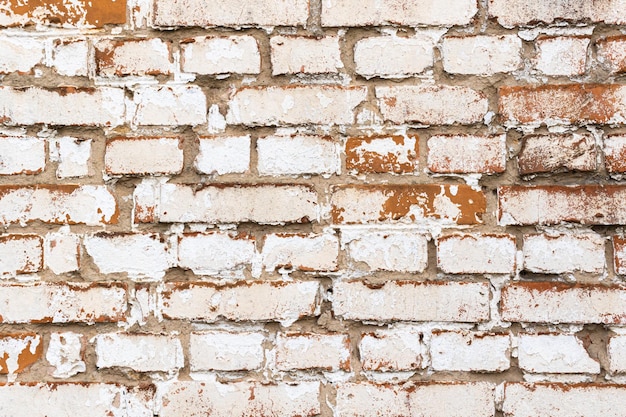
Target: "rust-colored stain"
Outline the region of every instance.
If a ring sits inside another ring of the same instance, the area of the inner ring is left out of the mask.
[[[626,251],[626,237],[618,236],[613,236],[612,240],[613,242],[614,262],[615,272],[619,274],[626,268],[626,258],[620,255]]]
[[[27,345],[18,354],[17,362],[18,368],[13,372],[19,373],[29,366],[36,362],[43,355],[43,343],[40,336],[34,333],[23,333],[19,334],[4,334],[0,335],[0,347],[3,340],[16,339],[25,340],[29,338],[34,339],[29,341]],[[6,362],[10,359],[9,354],[10,353],[5,351],[3,356],[0,356],[0,374],[9,374],[9,368]],[[32,345],[35,341],[37,344],[33,352],[31,351],[33,346]]]
[[[626,140],[625,142],[612,144],[611,151],[605,151],[605,164],[606,170],[610,173],[626,173]],[[614,137],[621,137],[624,135],[608,135],[606,139],[610,140]]]
[[[346,142],[345,148],[346,158],[346,170],[354,170],[360,173],[410,173],[414,172],[417,166],[419,155],[419,138],[416,136],[410,136],[415,139],[415,144],[413,148],[409,150],[404,149],[405,141],[405,137],[400,135],[388,136],[381,135],[372,137],[349,137]],[[390,139],[398,146],[397,151],[405,155],[406,161],[400,160],[397,154],[390,152],[384,154],[378,152],[363,150],[360,149],[366,144],[386,139]]]
[[[9,26],[24,26],[39,23],[69,26],[81,26],[102,27],[108,24],[126,24],[126,0],[99,0],[95,1],[81,0],[8,0],[8,7],[3,7],[0,12],[10,18],[12,22]]]
[[[543,85],[538,87],[516,86],[507,86],[499,88],[499,114],[507,120],[523,123],[541,123],[547,120],[559,120],[573,124],[589,122],[594,123],[605,123],[618,116],[623,116],[624,110],[619,93],[625,86],[614,84],[601,85],[597,84],[576,84],[572,85]]]

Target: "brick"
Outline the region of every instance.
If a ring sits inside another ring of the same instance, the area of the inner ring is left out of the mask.
[[[294,135],[292,136],[269,136],[257,139],[258,175],[267,176],[316,174],[324,175],[340,174],[341,166],[339,144],[330,137],[322,136]]]
[[[604,139],[603,149],[605,165],[606,169],[609,173],[616,174],[626,173],[626,136],[617,134],[615,135],[607,135]]]
[[[85,236],[83,242],[86,252],[91,258],[101,274],[125,273],[131,280],[159,280],[163,278],[167,269],[174,264],[167,242],[159,234],[125,233],[98,233],[93,235]]]
[[[208,282],[182,283],[166,283],[162,296],[162,313],[165,318],[212,322],[216,321],[221,318],[234,321],[277,321],[287,326],[299,319],[319,314],[319,283],[314,281],[300,282],[265,281],[247,281],[221,285]]]
[[[85,177],[90,174],[90,168],[89,164],[91,157],[92,143],[92,139],[83,139],[71,137],[60,137],[49,140],[50,160],[58,163],[56,173],[57,178],[66,178]]]
[[[457,234],[442,236],[437,239],[437,264],[439,269],[445,273],[452,274],[514,274],[516,270],[516,262],[517,250],[515,237],[507,234],[484,234]]]
[[[402,385],[363,383],[344,383],[337,387],[336,417],[385,416],[420,416],[459,417],[491,417],[495,415],[495,402],[494,385],[483,382],[463,383],[459,382],[445,383],[418,383],[410,382]]]
[[[591,233],[569,235],[525,234],[523,250],[524,256],[524,269],[536,273],[556,274],[577,271],[598,274],[604,273],[605,267],[605,256],[604,237]]]
[[[74,332],[51,332],[46,355],[46,360],[54,369],[51,375],[55,378],[67,378],[86,371],[86,365],[84,361],[84,348],[82,335]]]
[[[241,382],[223,383],[215,381],[198,382],[194,381],[180,382],[176,381],[169,385],[162,398],[160,417],[169,417],[210,415],[216,417],[244,417],[249,416],[268,417],[272,416],[291,417],[312,417],[320,413],[320,400],[318,399],[320,387],[320,382],[309,382],[270,384],[264,384],[257,382]]]
[[[52,24],[64,27],[94,27],[98,28],[108,24],[122,24],[126,22],[126,0],[104,0],[96,2],[81,0],[69,2],[61,0],[47,0],[49,1],[25,2],[11,1],[0,10],[0,26],[48,25]]]
[[[431,367],[436,371],[494,372],[501,372],[510,368],[510,354],[511,342],[508,334],[475,332],[435,331],[432,336],[430,346]]]
[[[3,52],[0,58],[0,74],[9,74],[15,72],[24,74],[33,73],[34,67],[42,63],[44,59],[44,44],[42,40],[34,38],[22,37],[0,37],[0,48]],[[0,23],[2,20],[2,12],[0,12]]]
[[[626,291],[618,287],[587,284],[571,284],[548,282],[525,282],[513,284],[503,288],[501,299],[501,315],[504,320],[515,322],[555,323],[580,323],[623,324],[626,320]]]
[[[89,71],[89,64],[90,60],[89,53],[89,42],[85,39],[73,39],[63,38],[54,41],[51,52],[51,65],[58,74],[64,76],[87,76]]]
[[[174,175],[182,172],[184,161],[181,139],[170,137],[141,137],[137,138],[117,137],[107,141],[105,153],[105,172],[109,175]]]
[[[590,417],[616,417],[622,415],[621,406],[626,399],[626,391],[624,386],[611,384],[586,384],[538,383],[534,384],[524,383],[506,383],[504,387],[504,395],[503,412],[505,417],[528,417],[540,415],[548,415],[552,417],[567,417],[575,415]]]
[[[626,115],[623,110],[626,103],[626,87],[615,84],[567,84],[563,85],[544,85],[536,87],[499,87],[499,112],[504,123],[508,125],[525,124],[541,125],[578,124],[602,124],[623,123]]]
[[[403,328],[394,328],[383,330],[376,330],[375,332],[362,334],[361,340],[358,346],[362,369],[366,371],[379,371],[386,372],[409,371],[424,368],[427,364],[428,350],[423,341],[423,333],[416,330]]]
[[[340,53],[339,37],[329,36],[320,38],[297,36],[274,36],[270,39],[271,55],[272,75],[293,74],[303,73],[308,74],[316,74],[337,73],[343,66]]]
[[[171,75],[174,70],[174,64],[171,55],[171,42],[155,38],[149,39],[105,39],[98,41],[95,45],[95,54],[96,74],[105,77],[141,76],[154,75]]]
[[[80,266],[80,239],[78,235],[72,234],[67,230],[62,229],[58,232],[54,232],[46,234],[44,244],[44,259],[45,267],[49,269],[55,274],[59,275],[64,273],[78,271]]]
[[[537,70],[546,75],[553,76],[569,76],[582,75],[586,72],[587,50],[590,43],[590,38],[581,36],[559,36],[549,37],[539,37],[536,42],[536,46],[538,53],[536,66]]]
[[[453,74],[478,75],[488,76],[500,73],[512,72],[518,70],[522,63],[521,55],[522,51],[522,40],[515,35],[481,36],[446,36],[441,45],[444,71]]]
[[[598,61],[602,63],[612,74],[620,74],[626,71],[626,36],[611,36],[604,38],[596,40],[596,52]]]
[[[596,374],[600,373],[600,364],[590,357],[581,340],[574,335],[556,334],[523,334],[518,336],[518,358],[519,366],[522,370],[533,373],[556,373],[560,374],[575,373],[589,373]]]
[[[178,266],[184,269],[190,269],[197,275],[219,275],[231,272],[242,272],[245,268],[250,267],[255,260],[256,250],[254,239],[243,234],[237,235],[232,235],[225,233],[186,233],[178,237]]]
[[[46,150],[45,141],[36,137],[28,137],[0,136],[0,175],[11,175],[26,174],[30,175],[42,173],[45,168],[46,160]]]
[[[498,221],[500,225],[525,225],[538,224],[542,225],[557,224],[563,222],[571,222],[591,225],[596,224],[600,225],[621,224],[626,224],[626,211],[622,209],[622,202],[626,196],[626,189],[618,185],[582,185],[578,186],[503,186],[498,188]]]
[[[17,87],[0,86],[0,121],[7,125],[30,125],[39,124],[62,125],[109,126],[118,126],[124,123],[125,106],[123,89],[106,87],[90,88],[60,87],[47,89],[35,87]],[[81,108],[80,112],[75,110]]]
[[[530,3],[523,0],[489,0],[488,8],[490,17],[497,18],[498,23],[505,27],[510,28],[517,26],[533,25],[539,23],[552,23],[566,21],[574,21],[578,20],[592,22],[603,22],[609,24],[624,24],[622,10],[623,5],[620,0],[608,0],[601,3],[578,0],[569,1],[559,0],[547,0]]]
[[[276,224],[286,222],[311,222],[317,220],[317,197],[313,189],[307,186],[285,185],[212,185],[197,189],[196,185],[174,184],[161,184],[158,191],[161,197],[159,206],[152,209],[160,222],[198,222],[215,224],[220,223],[228,223],[251,222],[263,224]],[[152,207],[143,207],[136,204],[135,210],[149,211]]]
[[[199,26],[203,27],[220,26],[244,27],[255,26],[304,26],[308,18],[309,6],[308,0],[282,0],[278,1],[272,0],[233,1],[221,0],[217,1],[203,0],[192,0],[184,3],[174,2],[167,0],[155,0],[154,25],[159,26]]]
[[[488,136],[462,135],[434,135],[428,141],[428,169],[435,173],[477,173],[486,174],[501,173],[506,170],[506,135]]]
[[[248,172],[250,168],[250,159],[251,139],[249,134],[244,136],[216,137],[203,137],[199,138],[199,151],[194,163],[196,170],[202,174],[220,175],[244,173]]]
[[[364,26],[393,24],[411,26],[434,25],[439,26],[464,25],[470,23],[477,12],[477,5],[475,1],[469,0],[446,0],[442,1],[424,0],[387,0],[380,2],[373,0],[330,0],[323,3],[321,19],[323,26]]]
[[[472,224],[481,223],[481,218],[486,209],[485,197],[483,193],[465,185],[446,185],[425,184],[419,185],[359,186],[337,186],[333,188],[331,199],[331,214],[333,223],[347,224],[378,222],[387,223],[397,222],[408,223],[418,223],[428,219],[436,220],[446,224]]]
[[[328,371],[350,371],[350,341],[348,335],[338,334],[290,333],[278,333],[276,340],[276,363],[277,369],[285,371],[296,370],[307,370],[312,369]]]
[[[488,99],[483,93],[467,87],[437,85],[418,85],[416,86],[380,86],[375,89],[381,113],[384,120],[396,123],[404,123],[411,122],[428,125],[474,124],[482,121],[488,110]]]
[[[354,122],[354,109],[366,99],[367,89],[361,86],[342,87],[336,86],[300,86],[296,85],[284,87],[245,87],[238,90],[230,98],[228,111],[226,118],[228,124],[252,126],[267,126],[313,124],[333,125],[338,124],[350,124]]]
[[[213,75],[230,73],[241,74],[259,74],[261,69],[261,61],[258,42],[253,36],[231,36],[229,37],[195,37],[181,41],[181,67],[184,72]]]
[[[127,307],[126,292],[126,285],[121,283],[41,283],[30,284],[0,284],[0,323],[30,323],[113,322],[124,321]]]
[[[174,372],[184,366],[184,360],[182,346],[178,338],[172,335],[154,334],[112,333],[95,335],[95,350],[97,357],[96,366],[100,369],[104,368],[119,367],[129,368],[138,372],[152,372],[156,371],[169,372]]]
[[[392,321],[432,321],[455,322],[477,322],[489,320],[489,300],[490,296],[489,285],[485,283],[447,282],[418,282],[401,280],[403,281],[388,281],[382,284],[368,284],[362,281],[338,282],[334,284],[332,304],[335,315],[346,320],[370,320],[379,322]]]
[[[0,224],[25,223],[39,220],[45,223],[60,224],[78,224],[83,223],[88,225],[111,224],[117,223],[118,214],[118,208],[114,197],[105,186],[80,185],[42,185],[32,186],[2,185],[0,189]]]
[[[616,274],[622,275],[626,275],[626,238],[619,236],[613,236],[612,241],[613,246],[614,268]]]
[[[610,337],[607,344],[608,364],[608,371],[613,374],[626,372],[626,336],[622,335],[615,335]]]
[[[134,108],[129,116],[130,121],[135,125],[153,125],[157,126],[176,125],[199,125],[207,122],[207,107],[206,98],[200,87],[191,85],[178,85],[174,86],[146,86],[138,88],[133,91],[133,98]]]
[[[257,370],[262,367],[264,360],[264,349],[263,344],[266,340],[265,334],[257,332],[205,331],[207,332],[194,332],[190,334],[189,345],[189,365],[191,371],[232,371]]]
[[[278,234],[268,234],[263,238],[262,261],[265,271],[273,271],[279,268],[304,271],[336,271],[339,253],[339,244],[337,236],[331,233],[315,234],[298,234],[280,233]]]
[[[408,174],[417,172],[419,160],[419,137],[416,135],[377,135],[370,137],[351,137],[347,138],[345,146],[345,152],[346,168],[348,171],[360,174],[365,173],[383,173]]]
[[[422,272],[426,269],[428,261],[428,240],[427,236],[416,231],[392,230],[370,230],[360,231],[342,230],[341,240],[342,246],[346,251],[349,262],[349,267],[356,270],[377,271]]]
[[[43,345],[41,336],[37,334],[33,333],[5,334],[0,333],[0,374],[7,374],[11,375],[17,373],[23,372],[28,367],[38,361],[42,355],[43,351]]]
[[[568,171],[576,171],[589,172],[597,169],[597,159],[596,144],[592,135],[572,133],[572,134],[531,135],[524,138],[521,150],[517,157],[519,172],[522,175]]]
[[[432,67],[434,62],[434,48],[436,40],[434,35],[424,33],[408,38],[389,36],[369,37],[358,41],[354,48],[354,61],[356,66],[355,70],[357,74],[369,79],[374,77],[389,78],[404,78],[419,74]]]
[[[0,236],[0,276],[5,275],[14,276],[17,274],[37,273],[43,269],[43,240],[40,236],[34,235],[28,235],[11,234]]]
[[[23,383],[5,384],[0,385],[0,414],[4,417],[65,417],[69,414],[76,415],[88,415],[94,417],[151,417],[154,404],[155,387],[151,385],[129,387],[117,384],[81,382],[45,383],[27,382]]]

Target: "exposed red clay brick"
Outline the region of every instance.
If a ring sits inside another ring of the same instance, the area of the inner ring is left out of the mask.
[[[552,134],[548,135],[534,135],[526,137],[518,157],[519,171],[521,175],[566,171],[592,171],[596,169],[596,144],[594,138],[588,134],[579,135],[575,134]]]
[[[126,22],[126,0],[99,0],[95,1],[79,0],[29,0],[25,1],[19,0],[8,0],[8,4],[0,9],[0,26],[24,26],[38,23],[51,24],[56,24],[64,26],[83,26],[102,27],[108,24],[122,24]]]
[[[15,373],[19,373],[25,370],[29,366],[38,361],[41,357],[43,353],[43,342],[38,334],[32,333],[22,333],[18,334],[0,334],[0,368],[0,374]],[[18,366],[14,369],[11,368],[15,365],[8,365],[8,361],[12,361]],[[4,345],[11,346],[7,350]],[[17,358],[13,358],[12,355],[17,355]],[[14,350],[17,348],[19,351]]]
[[[408,137],[397,135],[390,136],[381,135],[370,137],[349,137],[346,142],[345,148],[346,156],[346,169],[350,171],[354,170],[359,173],[395,173],[397,174],[414,172],[417,168],[419,156],[419,138],[416,134]]]

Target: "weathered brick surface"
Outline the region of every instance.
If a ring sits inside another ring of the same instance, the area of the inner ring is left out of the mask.
[[[105,0],[95,3],[83,0],[68,2],[60,0],[25,2],[11,1],[5,4],[0,11],[0,26],[22,26],[36,24],[53,24],[65,27],[101,27],[108,24],[121,24],[126,22],[126,1],[112,0]]]
[[[434,370],[445,371],[467,371],[498,372],[506,370],[510,367],[510,337],[505,334],[473,333],[459,332],[437,332],[432,335],[430,349],[431,365]]]
[[[330,371],[350,371],[350,341],[347,335],[335,334],[289,333],[284,334],[279,334],[276,341],[276,360],[277,368],[281,370],[306,369],[316,369]]]
[[[0,273],[10,275],[32,273],[40,271],[43,267],[43,240],[40,236],[34,235],[6,235],[0,237]]]
[[[0,137],[0,152],[2,155],[0,162],[0,175],[35,174],[41,173],[44,170],[46,162],[46,154],[45,141],[39,138],[31,137]]]
[[[506,139],[504,135],[498,136],[432,136],[428,141],[428,169],[435,173],[481,173],[488,174],[505,172],[506,166]]]
[[[393,36],[371,37],[360,40],[354,46],[354,57],[357,73],[366,78],[378,77],[385,78],[404,78],[421,73],[434,65],[434,45],[436,40],[428,34],[418,35],[411,38],[402,38]]]
[[[172,73],[174,68],[171,56],[171,43],[156,38],[152,39],[140,40],[108,39],[99,41],[95,46],[96,71],[98,75],[109,77],[114,76],[121,76],[136,75],[140,76],[151,75],[168,75]]]
[[[467,234],[455,234],[440,237],[437,241],[437,265],[444,272],[454,274],[482,273],[503,274],[511,274],[515,272],[516,266],[516,239],[510,235],[486,234],[475,235]]]
[[[172,371],[182,368],[184,364],[182,346],[178,338],[169,335],[108,333],[95,336],[95,349],[97,357],[96,367],[101,368],[122,367],[131,369],[140,372],[163,371],[163,372]]]
[[[252,36],[233,36],[229,37],[197,37],[184,40],[181,45],[182,71],[200,74],[223,74],[227,73],[258,74],[260,70],[261,60],[257,41]]]
[[[3,359],[0,359],[0,374],[12,374],[22,372],[23,370],[39,360],[43,352],[43,343],[40,335],[33,333],[24,333],[20,334],[0,334],[0,355]]]
[[[340,54],[339,37],[327,37],[319,39],[306,37],[290,36],[273,36],[270,41],[271,51],[272,75],[305,73],[310,74],[336,73],[343,65]]]
[[[626,37],[622,36],[612,36],[598,40],[596,44],[598,59],[601,62],[613,73],[623,73],[626,69]]]
[[[546,75],[553,76],[574,76],[584,74],[586,70],[587,54],[587,49],[590,43],[589,37],[559,36],[555,37],[543,37],[537,40],[538,57],[536,67],[539,71]]]
[[[520,175],[569,171],[594,171],[597,167],[597,155],[595,139],[589,134],[573,134],[530,135],[524,138],[521,150],[517,157]],[[619,145],[614,148],[611,147],[611,142],[606,139],[605,144],[605,156],[607,163],[607,169],[611,164],[609,155],[613,155],[608,149],[619,149]]]
[[[518,359],[520,368],[525,371],[532,373],[589,373],[596,374],[600,372],[600,367],[599,363],[591,358],[583,345],[583,341],[572,335],[548,334],[523,334],[518,337]]]
[[[264,359],[264,351],[263,344],[266,338],[263,333],[253,332],[210,331],[208,332],[195,332],[190,334],[189,349],[189,363],[191,371],[206,371],[210,370],[227,371],[256,370],[262,366]]]
[[[184,160],[183,152],[180,139],[174,138],[132,138],[118,137],[107,142],[105,153],[105,169],[108,175],[141,175],[176,174],[182,171]]]
[[[468,74],[491,75],[498,73],[516,71],[522,63],[521,57],[522,43],[519,37],[512,35],[504,35],[502,36],[447,37],[443,40],[442,51],[444,70],[452,74]]]
[[[407,173],[412,173],[417,170],[419,162],[419,137],[415,136],[395,135],[388,136],[382,135],[369,137],[351,137],[347,138],[345,146],[346,170],[358,173],[387,173],[387,172],[399,174]]]
[[[604,238],[595,234],[587,234],[575,236],[569,235],[554,235],[535,234],[531,235],[524,235],[524,244],[523,248],[524,258],[524,269],[532,272],[554,274],[577,271],[600,274],[605,270],[605,257]]]
[[[387,330],[378,330],[374,332],[363,334],[359,346],[359,353],[363,369],[369,371],[406,371],[419,369],[425,367],[428,350],[423,341],[423,334],[416,330],[408,329],[399,328]]]

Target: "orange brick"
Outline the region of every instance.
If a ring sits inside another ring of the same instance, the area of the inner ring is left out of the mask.
[[[349,171],[355,171],[358,173],[385,173],[389,172],[398,174],[415,172],[418,168],[419,148],[419,139],[417,135],[405,136],[407,135],[380,135],[371,137],[349,137],[346,142],[345,148],[346,158],[346,169]]]
[[[56,24],[64,26],[73,26],[101,27],[108,24],[122,24],[126,22],[126,0],[100,0],[96,1],[78,0],[69,1],[63,0],[31,0],[27,1],[9,0],[0,10],[0,26],[22,26],[36,24]]]
[[[0,374],[10,374],[22,372],[26,368],[39,360],[43,352],[43,344],[40,335],[33,333],[22,333],[20,334],[0,334]]]

